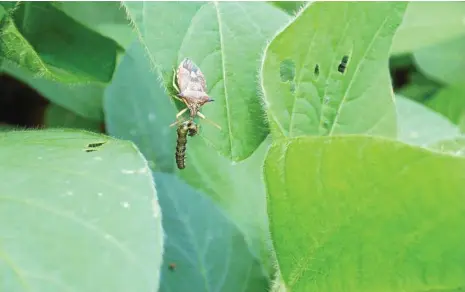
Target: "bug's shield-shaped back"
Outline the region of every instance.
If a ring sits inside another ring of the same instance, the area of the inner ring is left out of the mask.
[[[180,92],[182,93],[185,92],[198,91],[206,93],[207,89],[205,77],[197,65],[192,62],[189,58],[185,58],[181,63],[178,68],[177,73],[177,80]]]

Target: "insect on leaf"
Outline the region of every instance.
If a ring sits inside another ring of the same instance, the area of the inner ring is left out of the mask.
[[[199,68],[205,76],[208,95],[216,101],[204,105],[200,111],[205,117],[221,126],[221,131],[198,118],[198,122],[203,128],[202,132],[205,140],[222,155],[234,161],[241,161],[250,156],[267,136],[269,131],[265,120],[260,98],[257,74],[260,68],[260,57],[266,44],[280,27],[288,21],[289,16],[278,8],[264,2],[141,2],[127,1],[123,3],[138,32],[147,52],[152,66],[157,68],[161,74],[164,86],[171,92],[173,72],[185,58],[190,58]],[[182,110],[186,105],[182,105],[177,111]]]

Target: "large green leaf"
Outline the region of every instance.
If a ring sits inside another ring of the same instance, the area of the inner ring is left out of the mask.
[[[45,2],[21,2],[0,20],[0,58],[5,58],[30,71],[46,78],[69,82],[95,81],[106,82],[110,80],[116,64],[116,54],[118,45],[113,41],[85,27],[68,16],[49,3]]]
[[[152,292],[158,290],[163,248],[163,235],[160,212],[152,177],[146,161],[132,143],[121,141],[105,136],[81,131],[65,130],[49,130],[45,131],[20,131],[0,133],[0,159],[2,163],[0,169],[0,290],[7,292],[26,291],[49,292],[78,291],[139,291]],[[87,153],[86,148],[97,150]],[[100,146],[90,144],[105,142]]]
[[[267,112],[273,137],[308,135],[331,135],[343,133],[366,133],[389,136],[395,136],[396,132],[395,111],[388,69],[388,54],[392,38],[402,18],[407,3],[391,2],[362,3],[354,2],[316,2],[309,5],[281,32],[273,40],[268,47],[263,61],[262,76],[262,84]],[[338,69],[344,55],[350,57],[344,75]]]
[[[129,1],[124,4],[147,51],[152,64],[161,74],[164,85],[171,90],[173,71],[185,57],[189,57],[200,67],[206,78],[209,95],[216,101],[207,104],[201,109],[205,116],[221,126],[221,131],[214,127],[205,123],[204,135],[221,154],[234,161],[240,161],[251,155],[267,135],[268,130],[265,124],[258,89],[257,75],[260,65],[259,60],[268,39],[290,18],[283,11],[266,3],[260,2],[135,2]]]
[[[181,171],[177,171],[175,164],[176,129],[168,127],[175,112],[175,108],[158,83],[152,81],[157,79],[157,75],[150,70],[150,66],[145,58],[143,49],[138,43],[134,43],[127,51],[115,73],[114,80],[105,92],[104,105],[107,132],[116,137],[132,140],[150,162],[154,170],[166,172],[175,172],[193,187],[212,198],[237,225],[242,232],[253,253],[262,259],[265,271],[269,269],[269,238],[265,194],[261,177],[261,168],[268,143],[267,139],[257,150],[254,154],[241,163],[233,163],[228,159],[216,153],[209,145],[203,132],[206,127],[201,126],[199,135],[188,139],[187,149],[186,168]]]
[[[407,9],[402,23],[396,33],[392,45],[391,54],[398,54],[410,52],[460,36],[465,36],[465,28],[463,20],[465,15],[465,3],[461,2],[440,1],[434,2],[417,2],[415,1],[410,3]]]
[[[462,86],[449,86],[442,89],[429,100],[425,104],[432,109],[440,113],[446,117],[452,122],[457,125],[458,125],[462,132],[465,133],[465,86],[461,85]]]
[[[77,2],[71,1],[63,1],[61,2],[53,2],[54,5],[71,17],[79,22],[103,35],[116,41],[124,48],[127,48],[128,46],[135,37],[126,14],[119,1],[109,2],[100,1],[96,2],[91,1],[87,2],[81,1]]]
[[[101,122],[87,119],[80,116],[58,105],[54,104],[49,104],[45,112],[44,122],[44,126],[48,128],[68,128],[83,129],[91,131],[98,133],[101,132]]]
[[[68,84],[57,81],[49,80],[43,77],[35,76],[24,68],[19,67],[8,61],[4,61],[0,66],[0,71],[9,74],[27,84],[42,94],[46,98],[56,104],[85,118],[97,121],[102,121],[103,117],[102,102],[105,85],[101,83],[94,82],[90,83],[82,83]]]
[[[465,32],[464,35],[453,39],[418,50],[414,54],[415,60],[420,70],[428,76],[436,80],[447,84],[456,85],[461,85],[465,79],[465,59]],[[460,3],[464,5],[465,3]]]
[[[399,95],[396,95],[396,103],[398,119],[398,139],[405,143],[422,146],[426,146],[442,140],[451,139],[460,135],[460,132],[457,126],[451,123],[447,118],[423,105],[419,103]]]
[[[268,195],[268,209],[272,236],[283,278],[289,289],[294,292],[305,291],[429,291],[440,288],[446,291],[465,286],[465,233],[462,226],[465,221],[465,158],[433,152],[382,138],[355,135],[348,137],[300,137],[282,141],[272,146],[266,158],[264,169]]]
[[[167,237],[165,245],[164,264],[162,271],[161,291],[218,291],[227,292],[248,291],[252,292],[267,291],[268,285],[267,279],[262,273],[260,262],[250,252],[242,234],[237,228],[210,199],[203,194],[196,191],[176,177],[170,174],[156,173],[155,176],[160,204],[163,211],[163,224]],[[174,264],[175,267],[172,271],[168,268]]]

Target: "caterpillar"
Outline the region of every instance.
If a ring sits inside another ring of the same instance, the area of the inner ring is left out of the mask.
[[[183,121],[178,127],[177,130],[177,140],[175,156],[178,169],[185,169],[185,156],[187,141],[187,136],[192,137],[198,133],[198,127],[193,120]]]

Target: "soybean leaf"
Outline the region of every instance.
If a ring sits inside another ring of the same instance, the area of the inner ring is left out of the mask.
[[[392,91],[388,69],[388,54],[392,37],[401,21],[407,3],[391,2],[362,3],[356,2],[335,3],[329,2],[316,2],[309,5],[282,31],[275,37],[266,50],[261,73],[265,102],[272,135],[276,138],[285,136],[290,137],[302,135],[325,135],[365,133],[388,136],[396,136],[395,107],[393,101]],[[340,72],[339,68],[344,56],[349,57],[344,73]]]
[[[257,84],[257,75],[260,65],[259,60],[266,43],[278,29],[288,20],[289,16],[281,10],[263,2],[129,2],[123,2],[148,53],[151,62],[161,74],[164,86],[173,94],[172,84],[173,71],[185,57],[189,57],[199,66],[206,79],[208,93],[215,101],[204,106],[201,111],[205,116],[221,126],[221,131],[210,125],[205,127],[204,134],[218,152],[236,162],[249,157],[266,137],[268,132],[264,119]],[[182,105],[178,110],[186,107]]]
[[[458,137],[454,139],[440,141],[431,145],[430,146],[431,149],[439,150],[439,151],[448,153],[454,155],[465,156],[465,137],[461,136],[463,137]]]
[[[447,118],[423,105],[419,103],[399,95],[396,95],[396,103],[398,119],[398,139],[405,143],[422,146],[426,146],[442,140],[451,139],[460,135],[460,132],[457,126],[451,123]]]
[[[0,272],[1,276],[0,291],[45,291],[49,292],[78,291],[157,291],[159,284],[159,277],[163,248],[163,233],[159,208],[151,174],[146,161],[132,143],[117,140],[106,136],[73,130],[48,130],[44,131],[16,131],[0,133],[0,178],[0,253],[1,257]],[[85,149],[97,150],[86,153]]]
[[[442,89],[429,100],[424,104],[432,109],[448,118],[452,122],[457,125],[458,125],[462,132],[465,132],[465,86],[449,86]]]
[[[81,25],[59,10],[50,3],[44,2],[19,2],[15,8],[10,10],[8,14],[4,16],[0,23],[0,58],[5,58],[28,70],[45,78],[57,80],[70,83],[91,81],[108,82],[111,78],[116,62],[117,43]]]
[[[94,30],[102,35],[114,40],[124,48],[128,47],[135,37],[125,13],[120,2],[81,2],[64,1],[60,2],[52,2],[55,6],[71,17],[89,28]]]
[[[33,75],[32,73],[23,68],[17,66],[11,62],[5,61],[0,66],[0,72],[7,73],[27,84],[42,94],[46,98],[56,104],[85,118],[97,121],[102,121],[103,117],[102,102],[105,85],[97,82],[87,83],[68,84]]]
[[[304,1],[269,1],[267,2],[281,9],[290,15],[294,15],[308,2]]]
[[[270,218],[270,227],[281,273],[288,288],[293,291],[427,291],[440,287],[446,291],[465,287],[465,256],[463,224],[465,220],[465,192],[465,158],[438,153],[378,137],[353,135],[349,137],[300,137],[278,142],[271,147],[266,159],[264,169],[268,195],[268,210]]]
[[[408,6],[402,23],[394,36],[393,42],[391,50],[391,54],[398,54],[407,53],[452,39],[461,36],[465,36],[465,24],[462,19],[465,15],[465,6],[463,2],[445,2],[411,2]]]
[[[248,159],[240,163],[233,163],[228,159],[212,151],[204,137],[204,124],[199,124],[200,130],[199,134],[188,139],[186,155],[186,168],[179,173],[175,165],[176,128],[170,128],[176,110],[167,96],[163,94],[163,90],[158,83],[152,81],[158,78],[156,74],[150,71],[150,67],[144,55],[144,50],[139,43],[135,43],[129,47],[116,72],[112,84],[106,89],[104,101],[105,119],[107,130],[113,136],[134,141],[151,165],[153,170],[175,173],[191,186],[207,195],[214,200],[237,225],[243,234],[253,253],[261,258],[266,271],[271,269],[269,261],[269,250],[270,246],[266,210],[266,200],[261,175],[261,168],[268,143],[267,139]]]
[[[154,173],[156,181],[160,204],[164,213],[163,224],[167,237],[165,245],[164,262],[160,291],[233,291],[267,291],[268,285],[267,279],[262,273],[260,262],[250,252],[242,234],[232,221],[204,194],[195,190],[172,174]]]
[[[461,85],[465,79],[465,73],[463,69],[465,66],[465,35],[459,37],[418,50],[414,53],[415,61],[422,72],[428,76],[438,81],[452,85]]]
[[[418,72],[412,72],[409,77],[410,81],[407,85],[402,87],[395,92],[401,95],[408,97],[410,99],[423,103],[427,100],[431,98],[437,91],[441,89],[443,85],[430,79],[426,77],[422,74]]]
[[[47,108],[45,112],[44,123],[45,127],[50,128],[70,128],[83,129],[95,132],[101,132],[101,122],[87,119],[80,116],[58,105],[54,104],[50,104]]]

